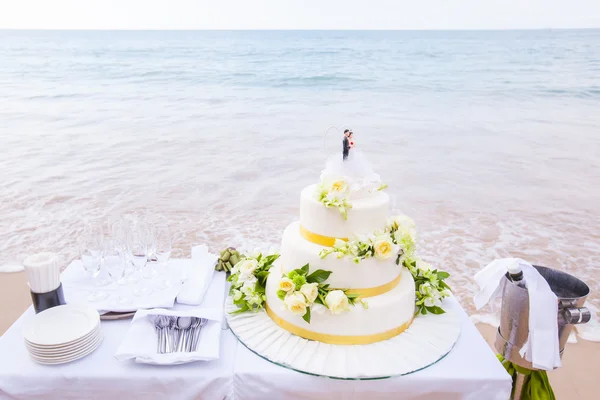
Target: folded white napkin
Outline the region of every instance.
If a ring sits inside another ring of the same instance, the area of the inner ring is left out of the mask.
[[[558,310],[558,301],[547,282],[531,264],[521,259],[516,258],[496,259],[475,275],[474,279],[481,289],[474,297],[474,302],[477,309],[481,308],[492,299],[501,295],[505,284],[513,284],[502,278],[508,272],[508,268],[516,263],[521,267],[529,295],[529,336],[519,354],[532,364],[534,368],[550,370],[561,366],[558,332],[557,316]]]
[[[171,259],[167,267],[172,277],[172,284],[171,288],[155,290],[148,295],[139,296],[135,294],[136,285],[143,285],[156,286],[156,281],[150,280],[143,280],[137,283],[122,285],[110,285],[99,288],[95,286],[94,282],[84,269],[80,260],[73,261],[61,275],[66,301],[70,303],[88,303],[87,298],[92,291],[100,290],[109,294],[106,299],[88,304],[101,312],[122,312],[135,311],[139,309],[160,308],[171,308],[182,286],[181,279],[182,272],[188,267],[189,260]],[[119,293],[122,298],[126,298],[129,302],[122,304],[115,304],[114,299]]]
[[[210,285],[214,274],[214,269],[218,256],[208,252],[208,248],[204,245],[192,247],[192,261],[186,271],[186,281],[183,286],[177,297],[177,302],[182,304],[193,305],[199,305],[202,301],[207,289]]]
[[[175,365],[198,361],[214,360],[219,358],[222,313],[220,309],[214,308],[200,308],[193,310],[167,310],[163,309],[143,310],[136,312],[125,337],[118,349],[115,358],[120,361],[135,358],[136,362],[141,363],[160,365]],[[157,351],[158,337],[154,325],[149,317],[152,315],[163,315],[187,317],[201,317],[209,320],[200,332],[197,350],[193,352],[187,352],[160,354]]]

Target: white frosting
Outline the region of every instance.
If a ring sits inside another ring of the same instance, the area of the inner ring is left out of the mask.
[[[389,211],[390,197],[383,191],[377,191],[365,197],[356,199],[352,198],[348,199],[353,207],[347,211],[347,219],[345,220],[337,208],[326,208],[315,196],[316,185],[310,185],[301,192],[300,221],[303,227],[314,233],[325,236],[343,238],[348,238],[360,234],[371,234],[378,229],[384,229]]]
[[[415,285],[412,275],[406,268],[402,266],[400,283],[393,290],[378,296],[370,297],[364,300],[369,304],[366,310],[359,302],[347,312],[335,316],[327,309],[321,314],[317,312],[311,312],[311,320],[310,324],[304,321],[301,316],[294,315],[285,309],[283,303],[277,296],[278,285],[281,275],[281,268],[277,265],[271,269],[267,282],[266,291],[267,303],[273,313],[288,322],[296,326],[313,332],[337,335],[371,335],[385,332],[398,327],[407,322],[413,317],[415,305]]]
[[[400,267],[395,264],[395,258],[385,261],[372,258],[365,259],[357,264],[349,257],[337,258],[335,254],[331,254],[322,260],[318,253],[325,247],[306,241],[299,232],[300,222],[294,222],[288,226],[284,232],[281,250],[281,263],[283,270],[287,272],[301,267],[308,263],[312,271],[319,269],[327,270],[332,272],[327,282],[334,288],[350,289],[355,288],[371,288],[386,284],[397,278],[400,273]]]

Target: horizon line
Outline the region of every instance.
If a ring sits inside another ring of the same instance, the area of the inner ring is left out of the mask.
[[[556,28],[552,27],[544,28],[452,28],[439,28],[431,29],[427,28],[419,29],[353,29],[345,28],[341,29],[325,28],[300,28],[296,29],[278,28],[263,28],[259,29],[247,28],[215,28],[207,29],[203,28],[193,29],[173,29],[151,28],[6,28],[0,27],[0,31],[129,31],[133,32],[138,31],[142,32],[147,31],[183,32],[206,31],[258,31],[334,31],[362,31],[385,32],[404,31],[408,32],[437,31],[537,31],[560,30],[600,30],[600,26],[596,27],[562,27]]]

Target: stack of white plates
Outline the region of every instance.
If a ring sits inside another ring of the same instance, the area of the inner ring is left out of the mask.
[[[102,339],[99,313],[94,308],[78,305],[63,305],[48,309],[36,315],[26,326],[24,330],[25,345],[34,361],[44,364],[61,364],[77,360],[93,352],[100,344]]]

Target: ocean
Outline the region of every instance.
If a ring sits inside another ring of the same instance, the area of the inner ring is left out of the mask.
[[[477,320],[490,320],[492,310],[475,311],[471,299],[477,288],[472,276],[494,258],[512,256],[572,273],[585,281],[593,291],[587,303],[596,311],[600,310],[600,30],[545,30],[535,31],[0,31],[0,269],[20,264],[26,255],[48,249],[61,253],[66,263],[77,256],[76,240],[86,219],[107,219],[133,214],[168,219],[176,239],[176,257],[188,256],[192,244],[206,243],[214,252],[228,245],[245,248],[278,246],[284,228],[298,217],[300,189],[317,181],[328,155],[339,151],[339,130],[352,127],[356,143],[388,185],[395,211],[407,213],[417,221],[421,256],[452,275],[449,281],[462,305]],[[598,317],[594,323],[579,330],[580,338],[600,340]]]

